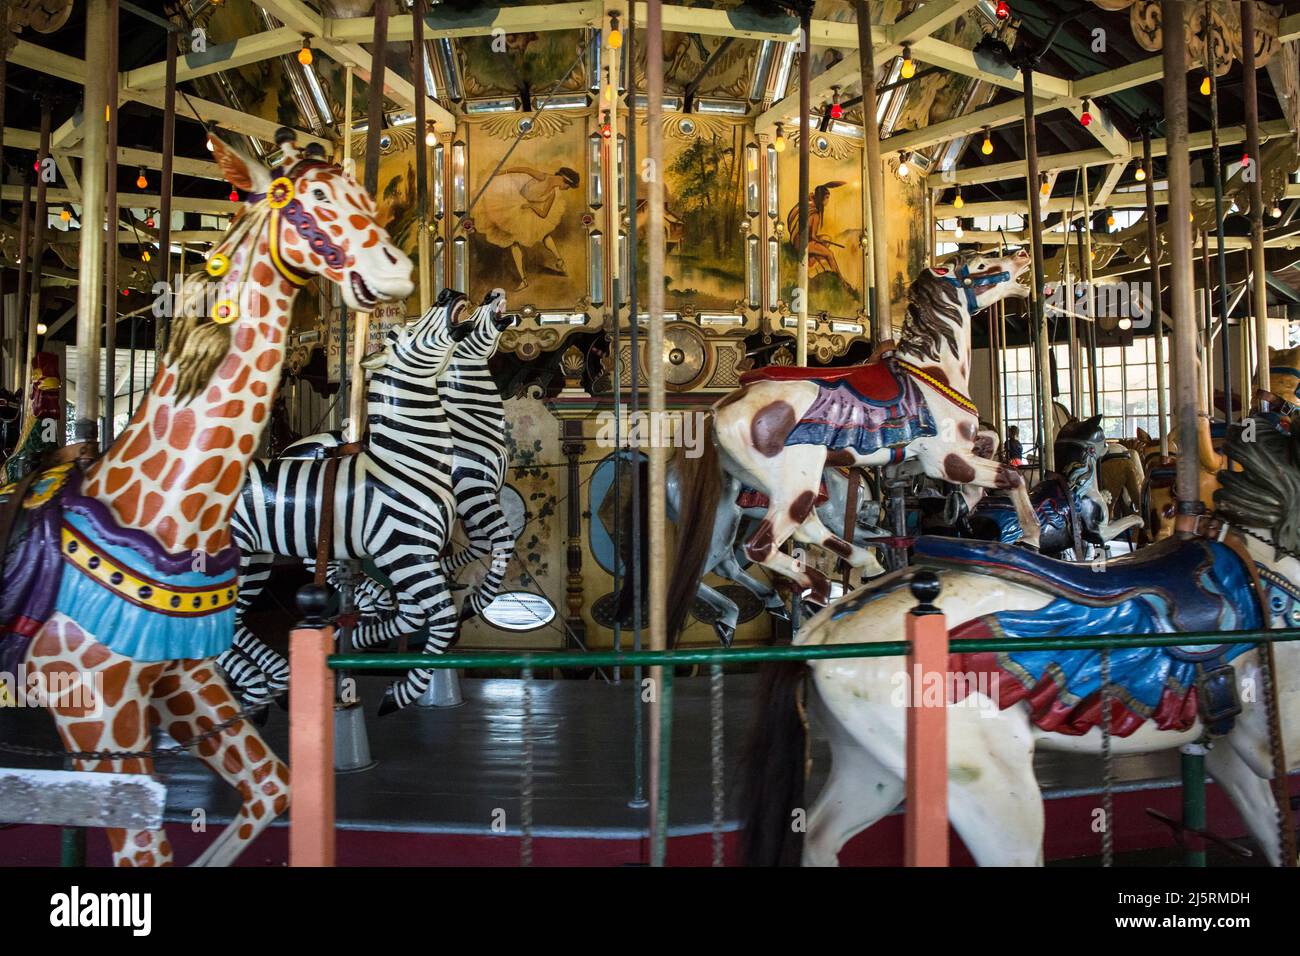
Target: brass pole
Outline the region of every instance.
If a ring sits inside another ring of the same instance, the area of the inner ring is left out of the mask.
[[[354,73],[350,65],[345,72],[345,94],[342,109],[342,123],[343,157],[344,163],[352,159],[352,113],[354,90]]]
[[[173,190],[173,166],[175,135],[178,40],[177,31],[168,31],[167,42],[162,140],[162,168],[160,173],[159,246],[162,261],[163,279],[167,286],[168,308],[164,310],[162,336],[162,343],[169,341],[172,317],[174,313],[173,303],[179,301],[179,296],[174,295],[172,289],[173,275],[171,253],[171,225]],[[182,246],[180,271],[183,276],[184,251]]]
[[[1264,241],[1262,177],[1263,173],[1259,133],[1259,114],[1257,86],[1257,69],[1254,42],[1256,7],[1254,0],[1245,0],[1240,7],[1242,41],[1243,93],[1250,171],[1253,175],[1249,178],[1252,294],[1252,310],[1254,317],[1255,359],[1255,383],[1258,390],[1268,390],[1270,381],[1268,349],[1267,276]],[[1251,398],[1243,380],[1243,404],[1245,409],[1251,408]]]
[[[1200,234],[1203,279],[1204,339],[1204,347],[1201,361],[1205,383],[1205,402],[1204,409],[1213,419],[1214,415],[1214,389],[1213,382],[1214,360],[1213,307],[1213,287],[1209,256],[1209,235],[1203,229]]]
[[[48,218],[47,183],[45,176],[46,159],[50,156],[52,117],[52,106],[48,99],[42,98],[42,105],[38,162],[40,169],[37,175],[36,198],[33,213],[33,238],[28,271],[29,276],[27,321],[22,353],[23,402],[30,389],[31,364],[36,351],[36,327],[42,312],[42,266],[45,250]]]
[[[663,423],[665,412],[664,362],[660,360],[664,347],[664,214],[662,104],[664,83],[662,10],[660,0],[648,0],[645,34],[648,107],[647,119],[650,178],[648,185],[648,266],[649,318],[647,344],[649,375],[649,409],[651,422]],[[666,648],[667,547],[665,502],[667,454],[662,442],[655,442],[649,450],[649,646],[652,651]],[[668,763],[665,725],[664,698],[668,692],[662,665],[650,668],[650,681],[654,692],[650,705],[649,765],[649,809],[652,839],[651,865],[664,865],[667,824],[667,784],[664,773]]]
[[[1082,404],[1078,332],[1074,311],[1075,307],[1074,282],[1075,275],[1072,269],[1070,232],[1073,225],[1073,209],[1070,216],[1065,219],[1065,240],[1062,247],[1064,305],[1065,311],[1064,318],[1067,324],[1067,349],[1070,361],[1069,385],[1070,403],[1070,412],[1077,418],[1082,418]]]
[[[796,365],[807,366],[809,304],[808,299],[808,251],[810,232],[810,145],[812,133],[810,116],[811,56],[811,4],[801,13],[800,89],[799,93],[800,115],[799,164],[798,170],[799,188],[798,208],[799,218],[798,252],[799,256],[797,301],[795,310],[797,323],[796,338]]]
[[[107,101],[110,105],[106,146],[106,197],[105,204],[108,226],[104,265],[104,346],[106,359],[104,369],[104,408],[103,440],[105,449],[113,443],[116,391],[116,329],[118,317],[118,267],[120,255],[119,238],[118,179],[118,75],[120,22],[118,0],[109,0],[109,31],[102,41],[108,46],[107,85]]]
[[[426,98],[428,94],[425,77],[425,52],[424,40],[425,0],[413,0],[413,35],[411,43],[413,68],[413,79],[416,90],[415,100],[417,209],[417,248],[419,263],[419,308],[422,316],[432,307],[431,248],[428,226],[428,147],[425,141],[427,131]]]
[[[1234,419],[1233,378],[1229,318],[1225,234],[1225,217],[1217,92],[1218,86],[1214,43],[1205,43],[1207,73],[1211,84],[1210,106],[1211,110],[1212,169],[1215,198],[1218,281],[1218,295],[1222,329],[1221,333],[1222,373],[1225,396],[1225,421],[1230,424]],[[1205,16],[1208,23],[1213,13],[1212,0],[1205,0]],[[1242,348],[1245,340],[1242,335]],[[1211,391],[1213,377],[1211,373]]]
[[[1090,346],[1094,339],[1096,317],[1094,281],[1094,254],[1092,240],[1092,225],[1093,221],[1090,190],[1087,167],[1083,165],[1080,169],[1084,212],[1084,217],[1082,265],[1086,291],[1084,302],[1088,324],[1084,328],[1086,337]],[[1088,383],[1090,416],[1100,413],[1097,381],[1095,350],[1089,347],[1088,362]]]
[[[865,179],[868,194],[873,282],[873,292],[869,300],[872,304],[872,339],[876,344],[891,339],[893,334],[889,286],[887,231],[887,218],[884,201],[884,181],[880,142],[874,56],[869,10],[867,0],[856,0],[863,100],[865,151]]]
[[[1031,291],[1032,321],[1037,333],[1038,384],[1041,444],[1039,454],[1042,474],[1054,470],[1051,353],[1050,331],[1047,322],[1043,290],[1046,283],[1041,228],[1041,212],[1039,175],[1033,89],[1033,65],[1028,63],[1022,67],[1024,87],[1024,128],[1026,163],[1026,180],[1029,204],[1029,221],[1027,225],[1031,236],[1034,282]]]
[[[1168,388],[1166,372],[1167,367],[1163,323],[1161,314],[1162,288],[1159,259],[1160,251],[1158,240],[1154,194],[1154,174],[1152,166],[1151,127],[1149,119],[1142,124],[1143,162],[1146,170],[1145,189],[1150,293],[1146,299],[1154,329],[1157,384],[1158,424],[1161,456],[1169,455],[1168,424]],[[1169,225],[1171,233],[1175,225],[1174,212],[1171,206],[1169,217]],[[1182,226],[1187,226],[1187,216],[1183,210]]]
[[[104,286],[102,279],[105,247],[105,233],[100,227],[105,215],[105,185],[107,81],[108,51],[103,39],[110,28],[108,0],[86,0],[86,78],[83,109],[82,220],[79,271],[82,280],[78,288],[77,336],[78,378],[76,389],[74,440],[98,444],[100,333]]]
[[[32,177],[25,172],[20,208],[16,306],[14,310],[14,328],[10,343],[14,374],[13,381],[15,389],[20,391],[20,402],[26,403],[27,375],[26,347],[27,335],[26,328],[30,307],[29,303],[31,270],[30,237]]]
[[[384,77],[388,27],[388,5],[386,0],[381,0],[374,6],[374,26],[367,120],[367,140],[365,170],[365,187],[372,197],[377,197],[379,192],[380,137],[384,123]],[[361,312],[354,316],[353,343],[350,356],[349,391],[349,417],[352,423],[352,440],[360,440],[365,432],[366,400],[365,374],[361,364],[367,347],[371,313]],[[417,99],[423,99],[418,94],[423,85],[423,77],[416,77]],[[416,130],[422,148],[423,130]]]
[[[1164,102],[1166,122],[1171,315],[1173,323],[1173,392],[1179,453],[1176,468],[1176,490],[1180,520],[1201,510],[1197,423],[1196,322],[1193,305],[1193,268],[1189,219],[1191,191],[1188,142],[1188,111],[1186,81],[1186,39],[1183,27],[1183,3],[1172,0],[1162,0],[1163,32]]]

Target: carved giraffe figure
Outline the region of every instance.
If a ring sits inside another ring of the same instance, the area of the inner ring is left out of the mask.
[[[336,282],[350,308],[362,310],[411,295],[411,262],[374,221],[375,205],[353,176],[309,149],[304,155],[285,139],[282,166],[271,172],[212,137],[213,154],[231,185],[250,193],[247,205],[200,275],[187,284],[166,356],[145,400],[113,446],[82,475],[66,464],[39,481],[24,502],[29,532],[7,559],[0,619],[0,652],[25,650],[28,667],[49,677],[75,674],[97,686],[100,708],[90,711],[64,694],[47,703],[69,751],[148,751],[154,724],[183,744],[237,716],[237,706],[212,660],[232,643],[238,553],[230,542],[229,519],[278,383],[293,298],[313,275]],[[288,771],[246,719],[196,742],[194,754],[241,793],[242,805],[233,823],[201,854],[198,865],[228,865],[289,803]],[[109,829],[117,865],[170,864],[172,851],[162,831]],[[78,760],[79,770],[151,773],[151,759]],[[58,579],[52,585],[31,570],[42,563]],[[42,495],[56,507],[34,512]]]

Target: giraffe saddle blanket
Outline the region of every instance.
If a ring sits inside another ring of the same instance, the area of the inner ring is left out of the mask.
[[[110,650],[139,661],[209,658],[226,650],[233,641],[239,551],[232,546],[215,555],[199,552],[166,553],[155,539],[142,531],[121,527],[103,502],[79,494],[81,472],[70,464],[51,469],[31,484],[0,567],[0,669],[12,672],[24,655],[28,644],[48,618],[63,612]]]
[[[818,393],[812,404],[786,436],[784,445],[822,445],[830,449],[850,449],[864,455],[886,448],[894,449],[901,461],[903,448],[916,439],[937,434],[935,420],[913,377],[901,370],[891,357],[878,361],[840,369],[816,369],[782,366],[773,366],[747,372],[741,378],[742,384],[764,381],[811,381],[817,385]]]
[[[1040,609],[993,612],[964,622],[951,630],[951,638],[1054,638],[1258,629],[1265,620],[1251,572],[1232,547],[1207,539],[1168,539],[1129,558],[1098,565],[1058,561],[1017,546],[925,537],[917,539],[916,562],[940,568],[967,567],[1043,590],[1052,598]],[[1123,647],[1110,651],[1110,730],[1118,736],[1128,736],[1149,719],[1161,730],[1189,730],[1199,714],[1216,734],[1225,732],[1222,674],[1227,665],[1254,645],[1226,643],[1212,646]],[[1084,647],[1077,650],[1018,650],[953,654],[952,673],[985,675],[996,687],[999,707],[1027,701],[1035,724],[1044,730],[1081,736],[1102,721],[1100,650]]]

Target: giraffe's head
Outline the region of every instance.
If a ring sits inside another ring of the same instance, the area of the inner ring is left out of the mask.
[[[344,167],[327,162],[322,149],[314,144],[300,151],[286,129],[279,138],[283,154],[280,163],[272,170],[211,135],[209,139],[217,162],[231,185],[248,193],[240,218],[265,214],[264,230],[273,262],[279,272],[299,286],[312,276],[321,276],[337,284],[349,309],[368,312],[381,302],[405,300],[413,292],[412,262],[376,220],[377,206],[361,184],[357,182],[350,162]]]
[[[375,372],[396,373],[405,378],[433,379],[442,374],[458,344],[474,331],[475,323],[469,319],[468,300],[462,293],[444,289],[431,309],[418,318],[387,333],[384,348],[362,360],[362,367]]]

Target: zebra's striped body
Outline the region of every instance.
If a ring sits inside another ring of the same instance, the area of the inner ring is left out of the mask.
[[[373,370],[368,393],[369,438],[365,450],[339,460],[333,499],[333,533],[328,553],[331,560],[371,558],[392,582],[404,611],[393,620],[401,634],[428,628],[425,653],[441,653],[453,642],[456,631],[455,607],[439,559],[456,513],[452,490],[452,441],[448,420],[440,400],[437,381],[456,343],[473,329],[470,323],[453,321],[467,309],[463,295],[444,291],[435,307],[411,325],[389,333],[385,351],[364,363]],[[233,517],[233,538],[243,553],[239,606],[240,617],[265,584],[275,554],[306,559],[316,557],[327,462],[321,458],[286,458],[254,462]],[[411,670],[405,680],[391,687],[382,712],[405,706],[422,694],[432,676],[429,670]],[[353,642],[368,647],[376,635],[360,629]],[[241,654],[250,654],[249,633],[240,624]]]
[[[470,545],[444,561],[444,571],[451,577],[463,568],[490,555],[491,561],[485,576],[465,601],[460,614],[462,621],[482,612],[498,594],[510,559],[515,551],[515,536],[500,505],[500,494],[509,460],[503,402],[487,365],[509,320],[501,319],[499,313],[485,316],[456,351],[438,385],[450,424],[455,445],[452,478],[457,511]],[[499,301],[504,308],[504,295]]]

